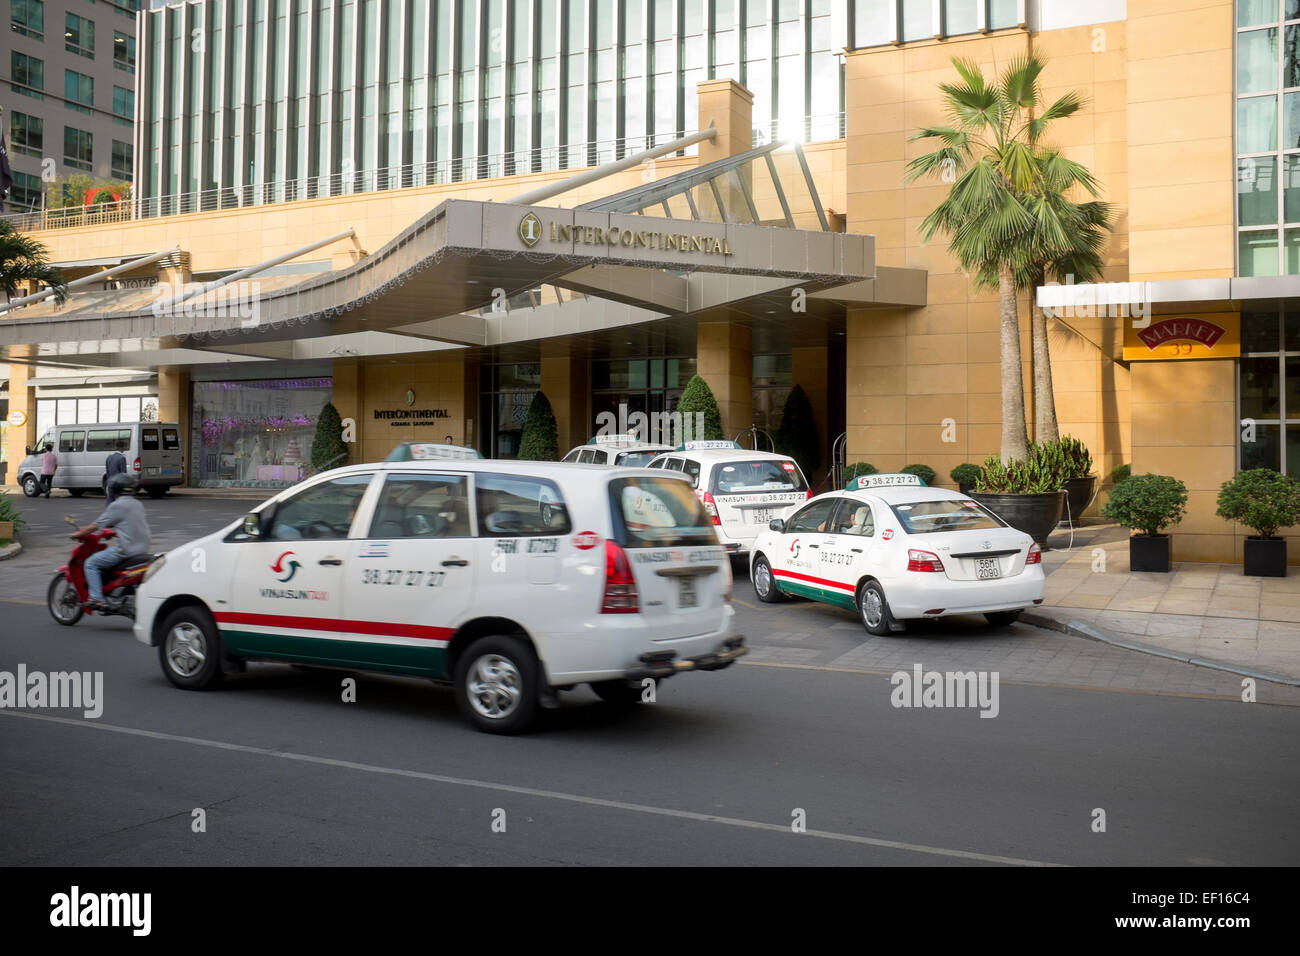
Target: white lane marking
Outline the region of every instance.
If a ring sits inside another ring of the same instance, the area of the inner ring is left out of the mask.
[[[363,772],[561,801],[619,810],[791,835],[791,826],[604,799],[569,793],[366,764],[350,761],[288,752],[226,742],[53,716],[0,710],[0,715],[17,717],[164,741],[184,743],[221,750],[265,756]],[[1046,862],[809,829],[798,835],[854,844],[990,863],[1039,867],[1065,866]]]

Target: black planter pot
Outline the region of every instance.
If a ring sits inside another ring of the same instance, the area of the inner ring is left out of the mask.
[[[972,494],[974,489],[974,485],[964,484],[959,484],[959,493],[970,496]]]
[[[1090,475],[1078,478],[1073,478],[1066,481],[1065,488],[1067,495],[1067,508],[1065,514],[1065,519],[1077,527],[1084,511],[1092,501],[1098,478]]]
[[[1168,535],[1161,534],[1152,536],[1144,535],[1136,535],[1129,538],[1130,564],[1130,572],[1153,572],[1168,573],[1170,569],[1170,539]]]
[[[1266,538],[1251,536],[1244,541],[1244,574],[1248,576],[1287,577],[1287,557],[1286,540],[1280,537]]]
[[[1045,546],[1047,538],[1059,522],[1064,509],[1066,492],[1062,490],[1040,494],[987,494],[971,493],[970,497],[986,507],[1012,527],[1028,534],[1041,546]]]

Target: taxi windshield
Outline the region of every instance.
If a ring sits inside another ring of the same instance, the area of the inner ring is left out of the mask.
[[[712,492],[723,494],[802,491],[806,488],[803,477],[793,462],[777,460],[755,460],[751,461],[726,461],[715,466],[712,473]]]
[[[615,461],[616,465],[624,467],[644,467],[655,457],[663,452],[656,450],[649,451],[640,451],[626,452],[618,454]]]
[[[638,476],[612,480],[609,485],[616,541],[625,548],[652,548],[717,544],[718,540],[709,517],[689,484],[677,478]]]
[[[950,531],[983,530],[1001,528],[1006,525],[975,501],[968,499],[943,499],[932,501],[919,501],[890,505],[907,534],[924,534]]]

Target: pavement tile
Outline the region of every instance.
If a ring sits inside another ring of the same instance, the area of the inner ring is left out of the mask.
[[[1187,614],[1157,614],[1150,617],[1145,633],[1151,636],[1155,636],[1191,634],[1199,634],[1205,621],[1202,616]]]
[[[1260,618],[1276,622],[1295,622],[1300,623],[1300,606],[1274,604],[1270,603],[1262,603],[1260,607]]]
[[[1155,610],[1160,601],[1159,595],[1149,595],[1151,596],[1125,598],[1121,596],[1112,599],[1106,606],[1107,610],[1128,611],[1138,611],[1151,612]]]

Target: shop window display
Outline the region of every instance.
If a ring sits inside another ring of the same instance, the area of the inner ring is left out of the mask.
[[[311,452],[317,419],[324,405],[332,399],[332,378],[313,378],[220,382],[194,382],[193,416],[200,449],[196,458],[197,482],[207,486],[235,485],[257,487],[281,487],[301,480],[310,473]]]

